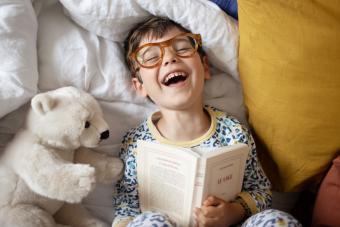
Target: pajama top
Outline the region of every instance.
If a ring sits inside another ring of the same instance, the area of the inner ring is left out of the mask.
[[[209,130],[203,135],[191,141],[177,142],[171,141],[163,137],[158,131],[154,123],[160,118],[160,112],[155,113],[137,127],[131,130],[124,136],[120,153],[120,157],[123,161],[125,165],[124,176],[116,183],[116,193],[113,200],[115,208],[115,222],[127,218],[131,219],[141,213],[138,195],[138,189],[136,159],[137,140],[152,141],[158,143],[169,144],[184,147],[199,147],[204,148],[219,147],[243,143],[247,145],[251,148],[247,159],[242,188],[241,192],[237,198],[244,201],[249,211],[253,214],[263,210],[271,206],[271,194],[270,189],[271,185],[268,179],[264,173],[257,158],[255,143],[251,135],[248,131],[238,120],[231,116],[210,106],[205,106],[205,110],[209,113],[211,120],[211,124]]]

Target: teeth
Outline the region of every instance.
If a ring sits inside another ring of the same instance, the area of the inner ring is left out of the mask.
[[[165,77],[167,78],[164,79],[164,83],[166,83],[171,79],[178,76],[186,76],[186,73],[182,72],[173,72],[175,73],[171,73]]]

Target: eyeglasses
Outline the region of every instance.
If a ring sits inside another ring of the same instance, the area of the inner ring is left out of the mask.
[[[141,67],[148,68],[152,68],[156,67],[160,65],[163,59],[164,53],[164,48],[170,46],[177,57],[186,58],[192,57],[196,53],[198,46],[202,46],[202,42],[200,34],[185,33],[181,33],[170,39],[162,42],[154,43],[148,43],[138,47],[135,51],[130,54],[130,59],[134,59]]]

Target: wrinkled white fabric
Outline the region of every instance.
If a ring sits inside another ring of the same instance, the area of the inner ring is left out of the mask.
[[[93,33],[110,40],[119,42],[124,40],[128,32],[136,22],[143,20],[147,16],[151,14],[145,10],[134,0],[93,0],[89,1],[83,0],[59,0],[63,5],[70,16],[75,22]]]
[[[2,0],[0,3],[0,118],[12,111],[18,108],[30,99],[37,91],[37,82],[38,78],[37,65],[36,42],[37,32],[37,23],[36,16],[32,7],[30,0]]]

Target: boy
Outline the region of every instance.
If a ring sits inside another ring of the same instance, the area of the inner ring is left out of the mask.
[[[245,128],[234,118],[212,107],[203,107],[203,89],[205,80],[210,78],[210,73],[207,58],[203,52],[200,35],[192,34],[187,30],[169,19],[156,17],[151,17],[137,25],[130,33],[125,44],[127,63],[131,71],[133,85],[138,94],[147,97],[157,105],[160,111],[155,113],[138,127],[130,131],[125,135],[120,155],[125,163],[125,170],[123,178],[117,184],[117,193],[114,199],[114,203],[116,207],[116,216],[113,226],[167,226],[176,225],[163,214],[148,212],[140,215],[137,186],[135,153],[137,140],[145,140],[187,147],[212,147],[225,146],[237,143],[244,143],[252,147],[247,161],[242,192],[232,201],[224,201],[213,196],[208,197],[200,208],[195,209],[196,222],[198,226],[227,226],[240,223],[253,214],[268,208],[271,203],[270,183],[259,164],[256,155],[255,145],[251,136]]]

